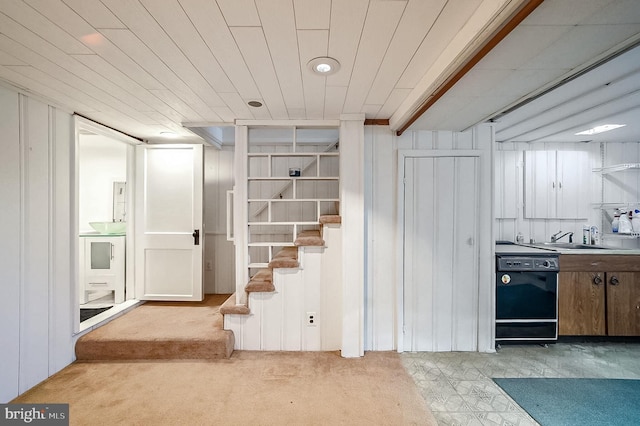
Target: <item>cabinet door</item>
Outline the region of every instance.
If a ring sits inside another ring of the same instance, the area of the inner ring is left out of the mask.
[[[524,201],[525,199],[524,214],[525,218],[556,218],[556,151],[526,151],[524,154],[524,170],[525,176]]]
[[[559,335],[605,335],[605,274],[598,272],[559,272],[558,305]]]
[[[590,171],[588,163],[588,153],[585,151],[557,151],[556,172],[556,217],[563,219],[587,219],[589,206],[588,203],[589,198],[587,181]]]
[[[640,336],[640,272],[608,272],[606,277],[607,279],[607,314],[608,334],[611,336]]]

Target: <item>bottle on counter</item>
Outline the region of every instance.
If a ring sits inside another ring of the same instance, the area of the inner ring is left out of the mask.
[[[637,208],[633,210],[631,222],[632,224],[633,232],[637,234],[640,234],[640,209]]]
[[[614,233],[618,233],[619,231],[619,225],[620,211],[619,209],[615,209],[613,219],[611,224],[612,226],[612,232]]]
[[[589,226],[588,225],[584,225],[583,228],[583,236],[582,240],[583,244],[590,244],[591,238],[591,231]]]
[[[590,231],[590,244],[593,245],[599,245],[600,243],[599,235],[599,231],[598,227],[594,225],[595,226],[591,226]]]

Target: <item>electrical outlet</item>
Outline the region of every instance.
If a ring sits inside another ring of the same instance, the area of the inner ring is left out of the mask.
[[[206,270],[208,271],[212,271],[213,267],[212,262],[211,260],[207,260],[206,263]]]
[[[316,313],[314,312],[307,312],[306,315],[306,325],[309,326],[316,326],[318,321],[317,318]]]

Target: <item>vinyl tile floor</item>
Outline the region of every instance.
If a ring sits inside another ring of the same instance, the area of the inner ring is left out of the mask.
[[[451,352],[426,352],[412,353],[406,352],[401,355],[404,367],[412,377],[426,402],[440,425],[535,425],[539,424],[521,408],[499,387],[493,382],[492,378],[515,378],[530,377],[559,378],[615,378],[640,379],[640,343],[557,343],[546,346],[538,345],[504,345],[495,353]]]

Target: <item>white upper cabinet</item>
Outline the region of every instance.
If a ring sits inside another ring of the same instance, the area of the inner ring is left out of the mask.
[[[589,170],[588,155],[587,151],[525,151],[524,156],[525,194],[525,218],[536,219],[588,219],[588,199],[585,195]]]

